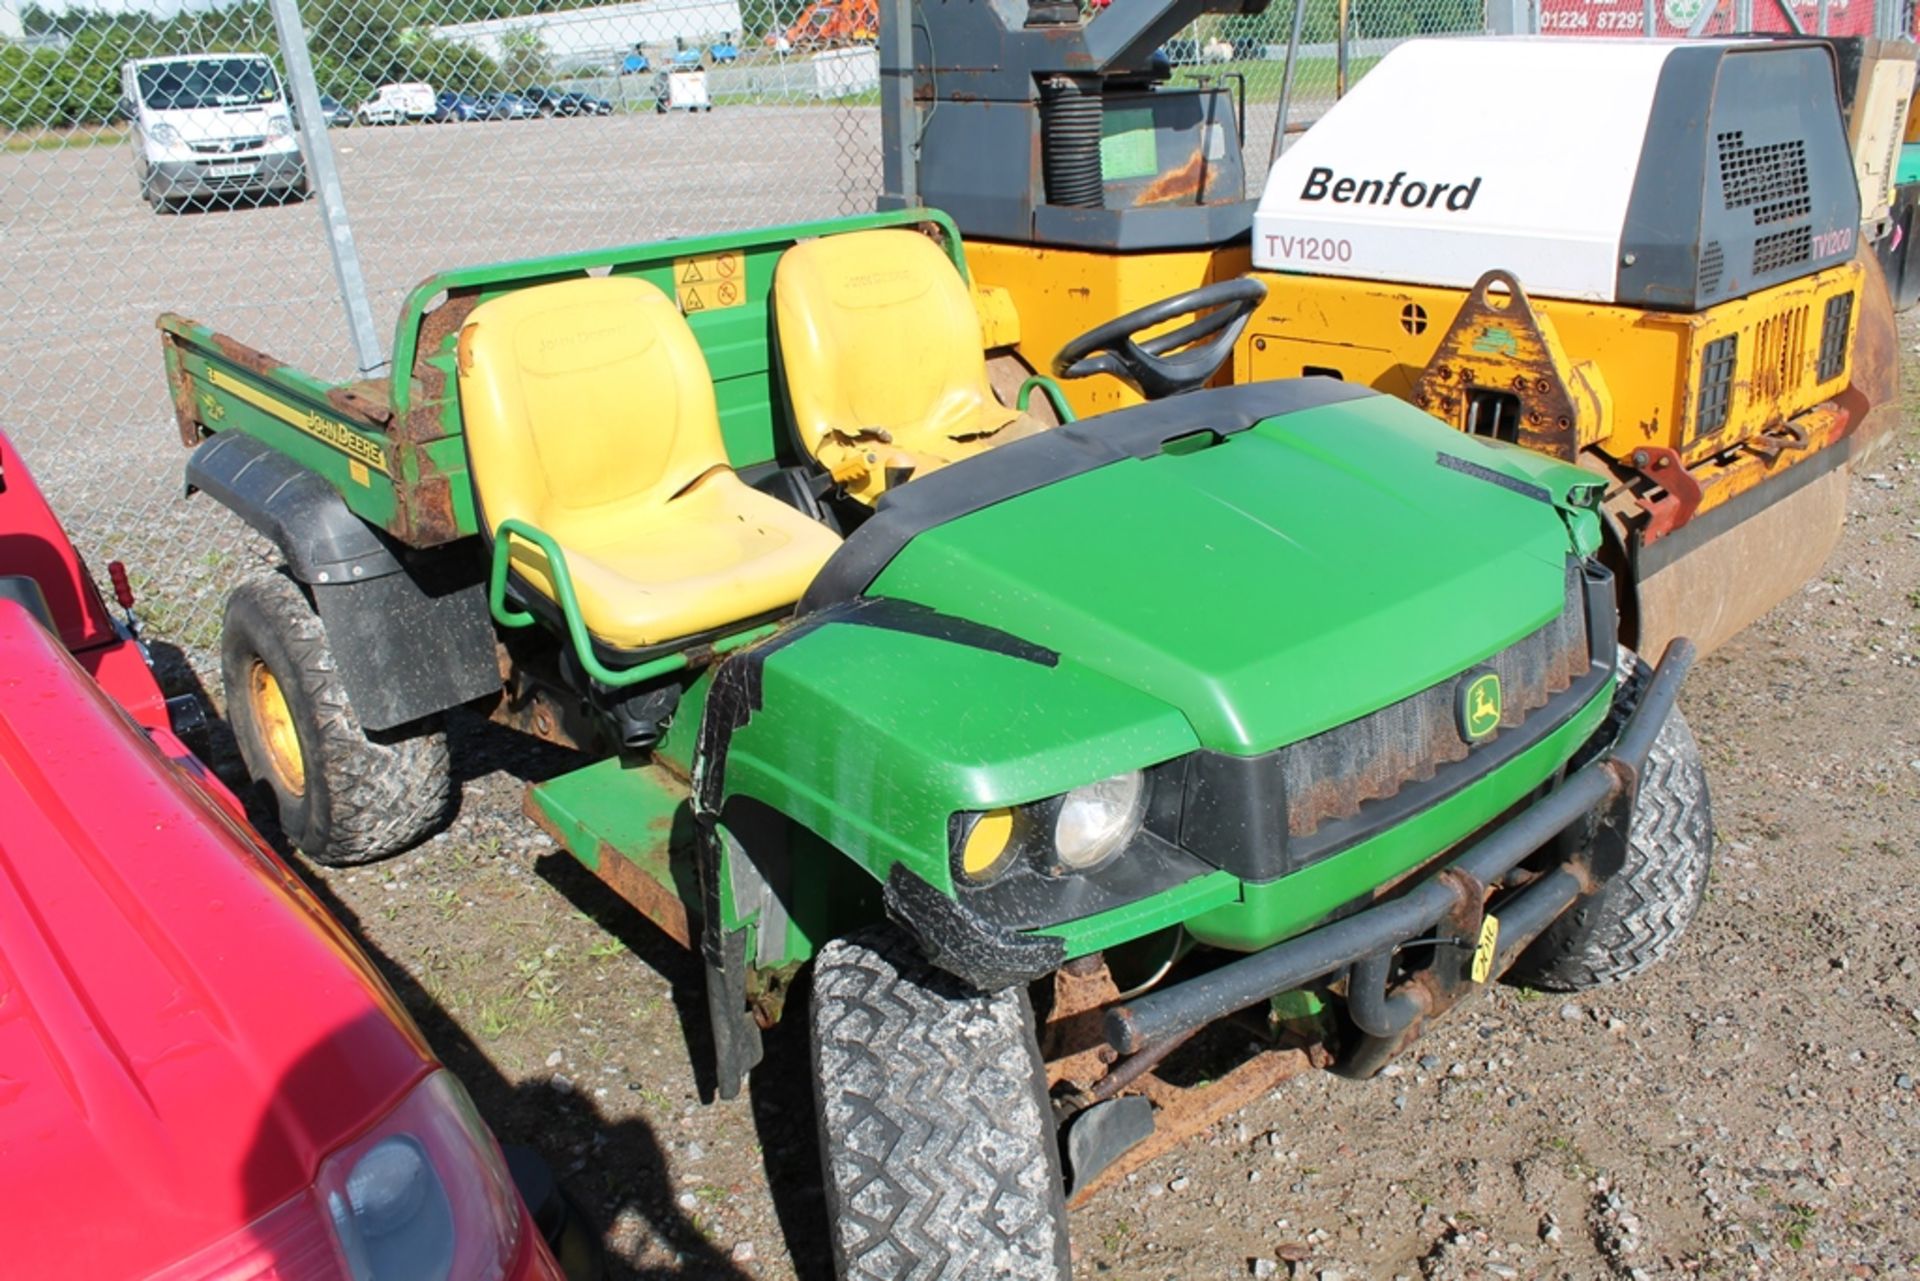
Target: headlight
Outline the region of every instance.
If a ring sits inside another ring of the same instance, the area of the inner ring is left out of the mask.
[[[496,1147],[464,1091],[452,1076],[442,1071],[429,1078],[368,1135],[323,1162],[316,1183],[353,1281],[400,1281],[407,1278],[498,1278],[511,1260],[520,1218],[515,1194]]]
[[[183,144],[179,133],[173,126],[163,123],[155,123],[147,128],[147,135],[150,141],[162,147],[177,147]]]
[[[500,1280],[517,1255],[522,1220],[519,1200],[498,1149],[459,1083],[443,1070],[428,1077],[358,1139],[323,1160],[314,1184],[229,1237],[167,1270],[164,1276],[199,1281],[253,1281],[267,1277],[359,1281]]]
[[[1144,812],[1144,779],[1140,771],[1131,771],[1071,790],[1064,798],[1054,825],[1054,851],[1065,868],[1083,872],[1099,865],[1129,841],[1140,826]]]
[[[277,113],[269,116],[267,123],[267,137],[271,140],[276,140],[288,137],[292,132],[292,123],[289,116]]]
[[[954,814],[950,819],[951,865],[955,881],[963,887],[984,888],[1021,868],[1044,877],[1086,873],[1100,868],[1134,840],[1145,820],[1148,790],[1144,773],[1137,770],[1119,774],[1043,800],[1017,806]]]

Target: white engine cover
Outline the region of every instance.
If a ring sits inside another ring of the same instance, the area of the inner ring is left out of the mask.
[[[1395,48],[1276,162],[1253,223],[1252,258],[1256,268],[1465,288],[1494,266],[1512,271],[1532,294],[1613,301],[1622,258],[1622,241],[1662,68],[1676,49],[1706,42],[1637,39],[1572,41],[1522,37],[1417,38]]]

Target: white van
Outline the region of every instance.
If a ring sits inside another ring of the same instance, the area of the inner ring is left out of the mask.
[[[373,96],[361,103],[355,115],[361,123],[370,125],[399,124],[432,120],[436,117],[438,106],[433,86],[422,83],[395,83],[380,86]]]
[[[247,195],[296,196],[306,193],[306,175],[290,112],[278,78],[269,60],[260,54],[232,53],[139,59],[123,66],[121,106],[129,121],[142,197],[157,210],[175,202]]]

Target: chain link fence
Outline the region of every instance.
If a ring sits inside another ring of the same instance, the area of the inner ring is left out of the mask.
[[[192,8],[188,0],[102,0],[106,7],[0,0],[0,428],[11,432],[96,568],[117,557],[128,563],[151,628],[206,666],[227,587],[268,552],[210,503],[181,501],[181,462],[152,319],[177,310],[322,377],[347,377],[357,364],[322,222],[297,159],[301,128],[330,137],[375,326],[384,334],[406,289],[429,273],[455,265],[868,210],[881,187],[878,0],[648,0],[594,5],[555,0],[303,0],[300,7],[324,120],[296,121],[282,94],[279,38],[266,0]],[[1287,128],[1302,130],[1400,39],[1435,32],[1620,29],[1653,7],[1644,0],[1276,0],[1263,14],[1204,16],[1164,45],[1175,80],[1223,79],[1246,97],[1248,183],[1263,182],[1293,42]],[[1796,12],[1852,32],[1866,20],[1912,25],[1903,0],[1803,0]],[[1658,0],[1661,30],[1694,22],[1706,0]],[[1723,23],[1773,11],[1774,0],[1722,0]]]
[[[561,9],[544,0],[309,0],[301,6],[325,121],[294,121],[272,15],[264,2],[189,11],[175,0],[117,0],[109,10],[0,2],[0,417],[98,573],[112,557],[127,562],[149,630],[209,669],[226,589],[270,551],[211,503],[181,500],[182,461],[153,320],[177,310],[321,377],[351,376],[356,366],[324,230],[298,158],[298,127],[328,129],[377,324],[385,333],[407,288],[433,271],[464,264],[871,209],[881,173],[874,31],[825,23],[839,9],[784,0],[658,0]]]

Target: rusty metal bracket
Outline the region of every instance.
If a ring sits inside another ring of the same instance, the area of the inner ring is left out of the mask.
[[[1635,503],[1648,515],[1648,522],[1641,532],[1640,541],[1642,546],[1651,544],[1687,523],[1699,508],[1703,492],[1698,481],[1687,468],[1678,452],[1668,447],[1648,445],[1635,449],[1628,459],[1629,466],[1662,491],[1654,496],[1634,494]]]
[[[1188,1089],[1171,1085],[1148,1073],[1140,1081],[1141,1091],[1155,1104],[1154,1131],[1087,1181],[1074,1187],[1069,1199],[1069,1208],[1082,1207],[1101,1189],[1124,1179],[1127,1175],[1181,1145],[1186,1139],[1258,1099],[1262,1094],[1311,1069],[1328,1067],[1331,1058],[1322,1046],[1304,1048],[1272,1049],[1259,1053],[1213,1083]]]
[[[1810,446],[1810,436],[1804,428],[1791,422],[1780,422],[1769,427],[1756,435],[1742,441],[1741,445],[1771,462],[1778,459],[1785,452],[1806,451]]]
[[[1603,437],[1610,406],[1597,370],[1589,363],[1574,364],[1561,345],[1550,319],[1536,311],[1514,275],[1493,269],[1476,280],[1429,362],[1414,381],[1414,403],[1465,433],[1495,435],[1487,423],[1475,419],[1492,404],[1510,397],[1517,417],[1510,436],[1500,427],[1502,438],[1571,462],[1582,446]]]
[[[1119,992],[1102,955],[1076,958],[1057,969],[1052,976],[1053,1000],[1040,1036],[1050,1089],[1064,1083],[1078,1090],[1099,1083],[1118,1056],[1105,1042],[1102,1027],[1104,1008],[1118,1000]]]
[[[161,336],[164,360],[180,439],[183,445],[190,448],[198,446],[204,436],[200,423],[200,410],[197,402],[193,376],[188,369],[173,335],[163,330]]]

